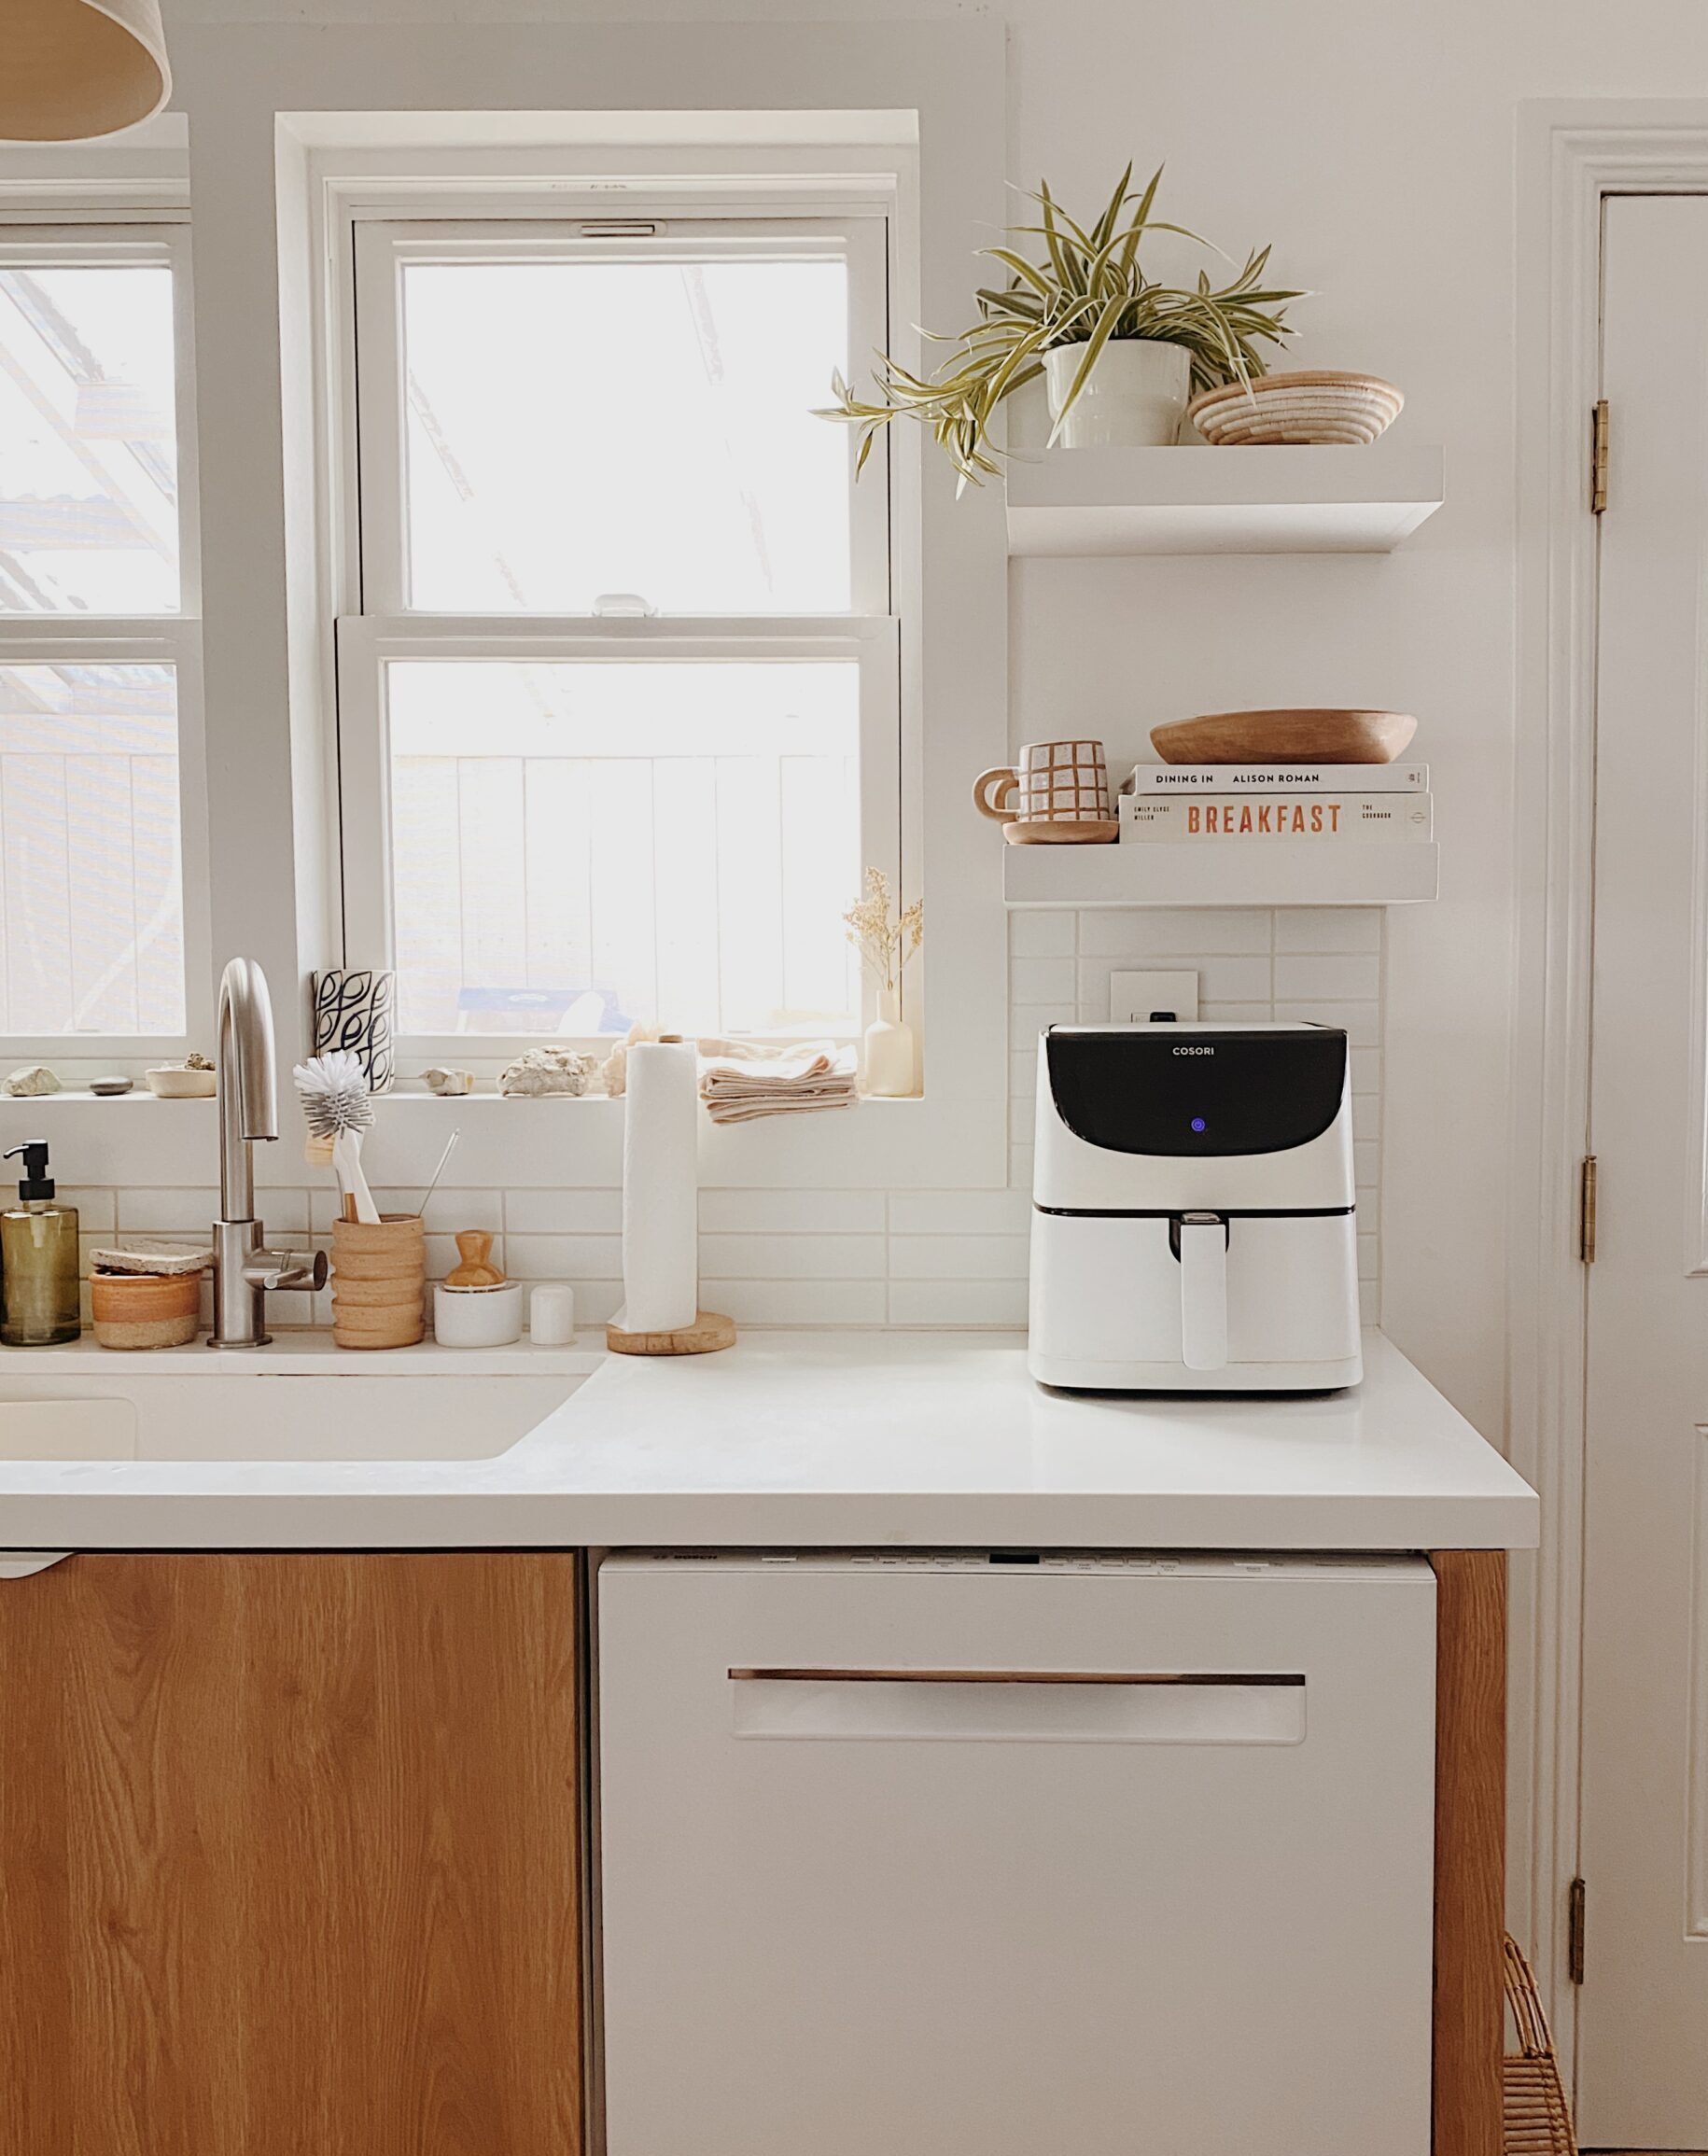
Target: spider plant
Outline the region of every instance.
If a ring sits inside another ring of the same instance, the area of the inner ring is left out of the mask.
[[[832,379],[835,404],[819,414],[855,426],[860,437],[856,470],[862,469],[878,433],[900,416],[927,426],[966,485],[1001,470],[989,429],[1001,401],[1043,372],[1043,354],[1065,345],[1085,346],[1051,433],[1053,442],[1106,344],[1119,339],[1181,344],[1190,353],[1193,392],[1264,374],[1260,343],[1281,344],[1293,331],[1284,319],[1285,304],[1306,295],[1264,285],[1269,247],[1252,253],[1237,274],[1219,286],[1202,270],[1193,288],[1147,280],[1139,259],[1146,232],[1168,231],[1221,254],[1199,235],[1152,215],[1163,167],[1135,194],[1130,162],[1102,213],[1087,229],[1064,212],[1045,183],[1028,198],[1040,205],[1041,222],[1009,228],[1008,240],[1042,240],[1041,251],[1004,244],[978,251],[1008,273],[1005,284],[977,291],[978,320],[957,337],[923,332],[931,342],[955,347],[934,371],[917,376],[887,354],[877,354],[874,399],[858,399],[839,374]]]

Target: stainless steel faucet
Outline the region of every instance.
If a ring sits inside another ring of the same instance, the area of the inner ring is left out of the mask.
[[[220,1180],[220,1216],[213,1225],[215,1320],[209,1344],[219,1348],[266,1345],[264,1297],[268,1290],[319,1290],[326,1282],[328,1263],[325,1252],[284,1253],[263,1248],[261,1225],[254,1216],[253,1143],[278,1139],[274,1044],[270,998],[264,973],[257,961],[239,957],[227,963],[219,987],[217,1035],[217,1075]]]

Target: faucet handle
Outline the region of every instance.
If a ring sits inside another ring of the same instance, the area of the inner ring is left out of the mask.
[[[249,1286],[270,1291],[317,1290],[325,1287],[329,1273],[328,1256],[324,1249],[306,1253],[276,1252],[261,1248],[251,1253],[244,1275]]]

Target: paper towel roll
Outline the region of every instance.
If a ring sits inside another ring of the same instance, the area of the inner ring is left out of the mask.
[[[623,1258],[625,1304],[619,1323],[631,1333],[674,1331],[693,1325],[697,1309],[697,1053],[691,1043],[637,1043],[627,1049],[623,1159]]]

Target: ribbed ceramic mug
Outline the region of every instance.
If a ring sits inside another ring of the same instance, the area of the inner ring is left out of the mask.
[[[1113,813],[1104,745],[1097,740],[1076,739],[1029,743],[1021,748],[1016,765],[986,770],[973,784],[973,800],[983,815],[1004,823],[1099,822],[1111,820]]]

